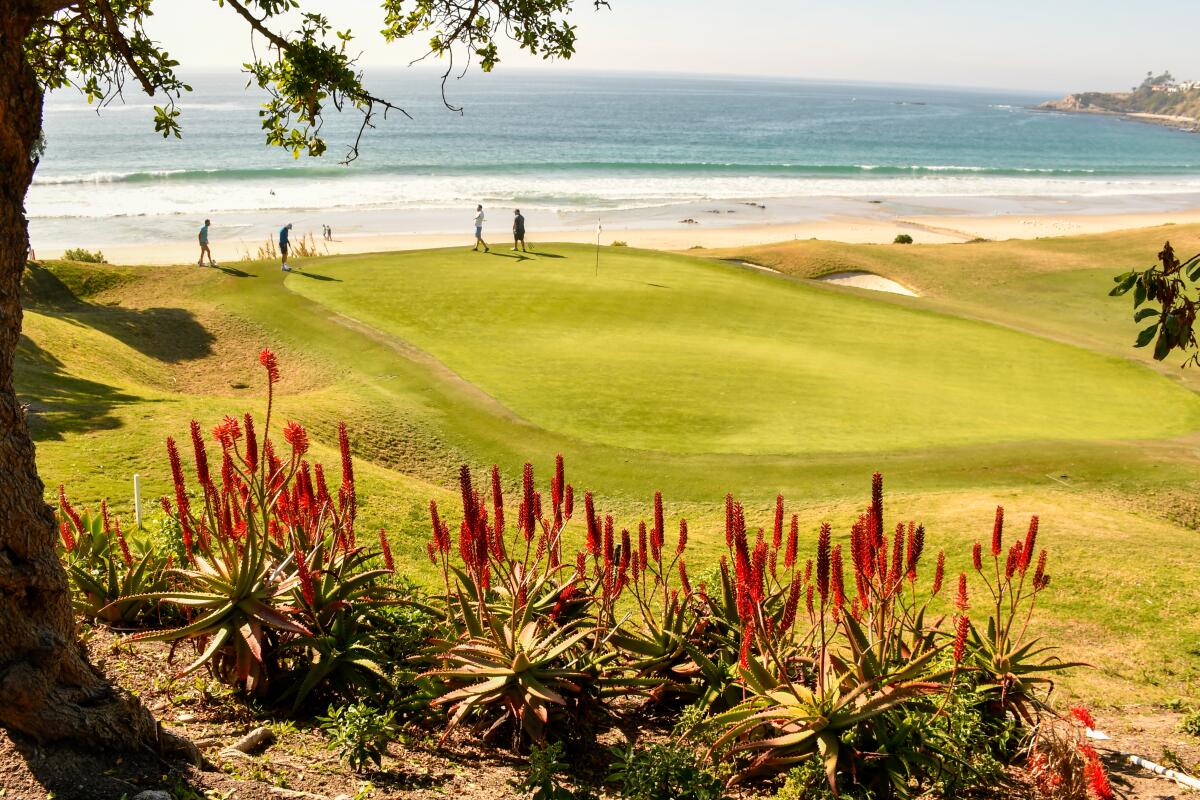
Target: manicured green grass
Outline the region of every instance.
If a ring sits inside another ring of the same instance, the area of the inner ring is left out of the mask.
[[[288,288],[422,348],[535,426],[571,438],[632,449],[687,453],[787,454],[884,452],[1016,441],[1162,438],[1200,429],[1200,404],[1190,393],[1135,365],[988,324],[803,285],[683,257],[626,250],[604,251],[601,277],[594,277],[588,248],[561,246],[518,262],[455,250],[330,259],[319,266],[331,282],[289,277]]]
[[[51,490],[61,481],[85,505],[106,497],[128,518],[131,474],[142,474],[146,506],[169,488],[163,438],[186,440],[191,417],[208,428],[225,414],[264,410],[258,348],[271,345],[284,365],[275,419],[298,419],[310,428],[316,459],[335,463],[335,423],[347,420],[357,456],[363,529],[386,525],[402,569],[421,580],[428,499],[436,498],[453,519],[457,466],[499,464],[510,482],[529,459],[544,478],[556,452],[566,455],[569,479],[627,527],[648,514],[652,491],[663,490],[669,517],[688,516],[698,573],[720,553],[721,499],[729,490],[745,501],[753,525],[768,525],[775,492],[783,492],[810,534],[827,518],[843,536],[864,502],[871,471],[885,472],[893,518],[923,520],[954,571],[966,568],[971,542],[989,532],[992,506],[1002,501],[1014,516],[1039,513],[1055,580],[1039,620],[1064,645],[1066,657],[1094,662],[1100,670],[1070,678],[1071,691],[1111,702],[1190,695],[1200,660],[1200,599],[1190,585],[1195,533],[1170,522],[1174,500],[1200,484],[1200,404],[1174,367],[1150,364],[1131,351],[1127,301],[1108,300],[1109,274],[1153,257],[1161,231],[1067,240],[878,248],[803,242],[730,254],[792,273],[777,277],[706,259],[605,248],[597,278],[589,248],[553,245],[525,260],[454,250],[319,259],[284,277],[272,263],[234,264],[224,271],[55,264],[28,274],[25,334],[18,356],[17,388],[29,406],[41,472]],[[916,287],[926,296],[906,299],[790,279],[845,268],[870,269]],[[1176,229],[1173,239],[1200,238],[1200,232]]]

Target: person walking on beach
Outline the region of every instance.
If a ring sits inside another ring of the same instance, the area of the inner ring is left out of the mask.
[[[279,234],[279,244],[282,260],[282,265],[281,270],[285,272],[292,271],[288,264],[289,233],[293,226],[290,222],[280,229]]]
[[[217,267],[213,259],[209,245],[209,228],[211,224],[210,220],[205,219],[203,226],[199,230],[198,239],[200,250],[200,256],[197,265],[202,267],[205,255],[208,255],[209,267]]]
[[[474,218],[475,234],[475,245],[472,250],[477,252],[479,247],[482,243],[485,252],[490,252],[490,249],[482,237],[482,230],[485,217],[482,205],[478,204]]]
[[[521,252],[526,252],[525,239],[525,219],[519,209],[515,209],[514,214],[513,229],[514,245],[511,251],[516,252],[519,246]]]

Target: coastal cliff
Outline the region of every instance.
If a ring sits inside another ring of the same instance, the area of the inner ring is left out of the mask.
[[[1087,92],[1068,95],[1060,100],[1052,100],[1040,104],[1036,107],[1043,110],[1077,113],[1112,115],[1147,123],[1162,125],[1192,132],[1200,132],[1200,88],[1184,88],[1175,84],[1144,84],[1134,91],[1117,93]]]

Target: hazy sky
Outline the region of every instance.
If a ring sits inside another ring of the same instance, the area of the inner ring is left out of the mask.
[[[978,0],[668,0],[611,0],[612,10],[593,11],[589,0],[583,0],[573,18],[579,28],[578,53],[570,64],[544,64],[513,52],[500,64],[554,70],[626,70],[710,73],[1024,89],[1050,93],[1090,89],[1125,90],[1149,70],[1170,69],[1179,78],[1200,78],[1200,50],[1194,47],[1194,32],[1200,24],[1200,5],[1184,0],[1137,3],[1126,0],[1011,0],[985,3]],[[161,0],[151,29],[186,67],[238,67],[250,52],[246,27],[228,8],[218,8],[214,0]],[[373,0],[305,0],[306,7],[326,12],[337,28],[353,28],[366,65],[403,65],[421,52],[417,42],[388,46],[377,33],[382,16]]]

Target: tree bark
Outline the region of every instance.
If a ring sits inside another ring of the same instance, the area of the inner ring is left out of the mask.
[[[46,741],[74,740],[91,747],[124,750],[152,747],[160,751],[179,748],[179,738],[165,735],[152,716],[134,696],[111,685],[89,662],[77,640],[66,574],[57,555],[55,519],[43,499],[44,485],[36,470],[34,447],[29,435],[24,412],[14,393],[14,359],[21,328],[20,285],[27,255],[28,233],[23,202],[37,164],[33,153],[41,131],[43,92],[24,56],[24,37],[40,14],[36,0],[16,0],[15,9],[0,14],[0,726]]]

